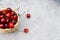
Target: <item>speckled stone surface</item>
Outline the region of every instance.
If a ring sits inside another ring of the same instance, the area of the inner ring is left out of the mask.
[[[20,15],[21,13],[20,20],[20,24],[18,28],[15,32],[11,33],[6,33],[8,34],[1,32],[0,33],[0,40],[60,40],[60,2],[59,4],[60,1],[58,0],[0,0],[0,10],[4,8],[10,7],[11,8],[15,10],[20,6],[19,12],[17,9],[16,13],[17,11]],[[23,32],[24,28],[27,28],[25,27],[29,28],[30,32],[29,30],[29,33],[25,33]],[[31,14],[31,18],[29,19],[26,18],[26,14],[29,13]]]

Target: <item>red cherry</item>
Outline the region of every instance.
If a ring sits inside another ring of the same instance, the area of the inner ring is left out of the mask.
[[[13,10],[11,8],[7,8],[7,10]]]
[[[25,28],[24,31],[26,33],[30,32],[29,31],[29,29]]]
[[[0,28],[3,28],[5,26],[2,24],[0,24]]]
[[[30,18],[30,14],[27,14],[26,17],[29,18]]]
[[[11,22],[15,24],[17,22],[15,20],[11,20],[13,21]]]
[[[6,23],[5,26],[8,26]]]
[[[15,13],[16,12],[11,12],[11,15],[14,15]]]
[[[9,19],[6,19],[6,22],[9,22]]]
[[[6,16],[9,17],[12,15],[9,13],[7,13]]]
[[[11,16],[11,19],[14,19],[14,16]]]
[[[5,15],[0,15],[0,18],[3,18],[4,16]]]
[[[17,19],[17,15],[14,15],[14,19]]]
[[[11,21],[9,24],[9,28],[14,28],[14,25]]]
[[[6,10],[2,10],[2,13],[5,14],[6,12]]]
[[[6,20],[7,19],[3,18],[2,17],[1,22],[5,22]]]
[[[5,28],[8,28],[8,26],[9,25],[5,24]]]
[[[11,8],[7,8],[7,12],[11,13],[12,9]]]

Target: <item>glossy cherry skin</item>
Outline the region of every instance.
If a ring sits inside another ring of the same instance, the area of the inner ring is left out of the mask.
[[[0,19],[4,17],[4,15],[0,15]]]
[[[14,15],[16,13],[12,11],[11,14],[12,15]]]
[[[31,15],[30,14],[26,14],[26,17],[29,18],[30,18]]]
[[[17,15],[14,15],[14,20],[16,20],[18,18]]]
[[[0,28],[4,28],[4,25],[2,24],[0,24]]]
[[[8,24],[3,25],[6,27],[3,28],[9,28],[8,25]]]
[[[14,24],[11,22],[8,24],[9,28],[14,28]]]
[[[6,10],[2,10],[2,14],[6,14]]]
[[[13,22],[11,23],[16,24],[16,21],[14,20],[11,21]]]
[[[2,23],[6,22],[6,20],[7,19],[3,18],[1,20]]]
[[[29,29],[25,28],[24,31],[26,33],[30,32],[29,31]]]
[[[7,23],[10,21],[7,17],[6,22]]]
[[[9,17],[12,15],[9,13],[7,13],[6,16]]]
[[[10,13],[11,13],[12,9],[11,8],[7,8],[7,12]]]
[[[14,19],[14,16],[11,16],[11,19]]]

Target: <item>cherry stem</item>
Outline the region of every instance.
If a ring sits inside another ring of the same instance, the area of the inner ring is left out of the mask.
[[[19,11],[20,7],[20,6],[16,9]]]
[[[20,14],[18,13],[19,18],[20,16]]]
[[[18,11],[16,12],[20,12],[19,11],[20,7],[20,6],[14,10]],[[18,17],[19,16],[21,15],[18,13]]]

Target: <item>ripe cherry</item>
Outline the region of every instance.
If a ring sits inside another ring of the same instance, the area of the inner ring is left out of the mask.
[[[9,21],[8,17],[6,20],[6,23],[10,22]]]
[[[11,20],[13,21],[11,22],[15,24],[17,22],[15,20]]]
[[[12,15],[9,13],[7,13],[6,16],[9,17]]]
[[[9,28],[14,28],[14,24],[11,22],[7,25],[9,25]]]
[[[9,25],[5,24],[5,28],[8,28],[8,26]]]
[[[16,12],[11,12],[11,15],[14,15],[15,13]]]
[[[5,26],[8,26],[6,23]]]
[[[29,29],[25,28],[24,31],[26,33],[30,32],[29,31]]]
[[[5,14],[6,12],[6,10],[2,10],[2,14]]]
[[[17,19],[17,15],[14,15],[14,19],[16,20]]]
[[[4,16],[5,15],[0,15],[0,18],[3,18]]]
[[[26,14],[26,17],[29,18],[30,18],[31,15],[30,14]]]
[[[3,23],[7,20],[4,18],[2,18],[1,21]]]
[[[11,19],[14,19],[14,16],[11,16]]]
[[[3,28],[5,26],[2,24],[0,24],[0,28]]]
[[[11,13],[12,9],[11,8],[7,8],[7,12]]]

